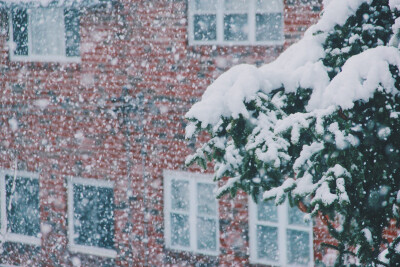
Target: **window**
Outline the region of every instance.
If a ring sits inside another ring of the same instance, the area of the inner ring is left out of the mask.
[[[218,255],[219,239],[218,204],[213,192],[216,186],[209,175],[191,174],[192,173],[166,171],[164,174],[164,198],[165,234],[166,244],[168,248],[194,252],[211,255]]]
[[[241,45],[283,44],[284,39],[283,32],[283,0],[189,0],[189,42],[192,44],[236,44]]]
[[[10,20],[10,37],[11,45],[10,54],[12,60],[47,61],[68,61],[79,62],[80,52],[79,18],[78,11],[72,9],[52,8],[37,8],[31,9],[15,8],[11,11]]]
[[[296,207],[292,208],[286,203],[277,207],[273,201],[261,201],[257,204],[252,200],[250,200],[249,207],[249,211],[250,217],[249,221],[250,239],[250,259],[252,263],[258,263],[271,265],[290,266],[312,266],[313,259],[312,242],[312,224],[303,221],[304,214]]]
[[[100,180],[76,178],[70,178],[68,182],[68,214],[69,236],[69,246],[72,251],[91,254],[100,256],[115,257],[117,252],[114,249],[114,204],[113,183],[108,181]]]
[[[1,225],[0,229],[1,233],[1,237],[3,241],[8,241],[25,243],[35,245],[40,245],[40,223],[39,200],[39,182],[37,174],[19,171],[2,171],[0,175],[1,207]]]

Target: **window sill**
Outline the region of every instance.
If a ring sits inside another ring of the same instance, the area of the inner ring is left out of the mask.
[[[228,47],[239,46],[280,46],[284,45],[285,40],[269,41],[258,42],[242,41],[199,41],[189,40],[189,46],[217,46],[224,46]]]
[[[102,248],[96,247],[80,245],[72,244],[68,246],[70,251],[74,253],[90,254],[91,255],[102,257],[112,258],[116,258],[117,254],[116,250]]]
[[[191,265],[195,266],[199,263],[206,263],[207,266],[217,266],[219,261],[218,254],[216,255],[206,255],[198,252],[190,251],[191,250],[184,251],[165,247],[165,255],[170,259],[177,259],[185,261],[187,265]]]
[[[40,238],[36,237],[29,236],[17,234],[10,233],[6,233],[3,239],[3,242],[8,242],[21,243],[30,245],[39,246],[41,245],[41,241]]]
[[[10,61],[21,62],[29,62],[58,63],[81,63],[81,59],[80,57],[76,57],[56,56],[20,56],[10,55]]]
[[[184,247],[175,247],[167,246],[167,249],[175,253],[186,253],[199,255],[206,256],[218,256],[219,254],[219,250],[215,251],[199,250],[194,250],[190,248]]]

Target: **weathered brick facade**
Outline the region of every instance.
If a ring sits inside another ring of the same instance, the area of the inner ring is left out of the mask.
[[[0,124],[0,169],[22,170],[40,174],[40,216],[42,231],[41,246],[10,242],[2,243],[0,263],[29,266],[72,266],[75,255],[79,257],[82,266],[171,266],[196,265],[249,266],[249,254],[247,196],[241,192],[234,200],[225,196],[219,201],[220,225],[220,256],[207,256],[169,250],[165,248],[163,206],[163,170],[183,170],[201,172],[197,167],[184,167],[185,157],[193,151],[194,142],[184,140],[184,115],[193,103],[199,100],[207,85],[227,69],[237,63],[263,64],[271,61],[283,50],[301,37],[305,29],[316,20],[322,7],[320,1],[286,0],[284,11],[284,30],[285,42],[283,46],[189,46],[187,35],[187,0],[168,0],[115,1],[95,6],[82,7],[80,19],[81,63],[14,62],[10,60],[9,45],[9,7],[5,4],[0,10]],[[114,209],[116,258],[106,258],[82,253],[74,254],[68,249],[67,194],[67,177],[93,178],[114,181],[115,211]],[[314,257],[321,260],[324,255],[319,243],[328,239],[323,223],[318,219],[314,224]],[[18,122],[18,127],[14,127],[10,120]],[[45,99],[49,105],[40,105]]]

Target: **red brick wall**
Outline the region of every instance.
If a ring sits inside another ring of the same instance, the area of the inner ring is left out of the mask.
[[[230,266],[234,264],[238,266],[248,265],[248,227],[247,196],[241,193],[233,200],[225,196],[219,201],[220,221],[220,256],[212,257],[169,251],[164,248],[163,183],[162,171],[166,169],[200,171],[196,166],[187,169],[184,164],[185,157],[193,151],[193,143],[184,140],[184,115],[193,103],[199,100],[207,85],[232,65],[246,63],[259,65],[271,61],[289,45],[299,38],[307,27],[317,19],[321,6],[316,0],[311,7],[299,0],[286,2],[285,9],[285,46],[189,46],[187,38],[187,1],[144,0],[140,1],[113,1],[112,4],[84,9],[81,18],[81,63],[54,63],[10,62],[7,42],[8,34],[7,7],[0,10],[0,104],[0,123],[2,127],[0,134],[0,167],[10,169],[17,160],[18,169],[40,173],[40,183],[41,223],[52,230],[42,237],[41,248],[15,243],[4,243],[0,263],[53,266],[58,265],[70,265],[74,255],[68,251],[66,178],[70,176],[111,180],[115,182],[115,240],[118,257],[114,260],[82,254],[78,255],[83,266],[129,265],[168,266],[200,262]],[[114,111],[123,103],[115,100],[123,94],[131,95],[135,104],[131,113],[125,114]],[[326,237],[322,226],[317,222],[315,236],[315,256],[323,257],[318,244]],[[50,105],[43,109],[38,108],[34,102],[40,99],[50,100]],[[9,118],[15,118],[20,125],[15,133],[9,126]]]

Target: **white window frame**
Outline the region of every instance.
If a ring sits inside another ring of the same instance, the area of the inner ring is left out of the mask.
[[[29,236],[27,235],[19,234],[8,232],[7,227],[8,226],[6,196],[6,183],[5,178],[7,175],[21,177],[25,179],[39,179],[39,174],[30,172],[23,171],[7,170],[0,170],[0,215],[1,219],[0,238],[1,242],[14,242],[27,244],[39,246],[41,245],[41,241],[40,237]],[[39,207],[39,214],[40,212],[40,205]]]
[[[278,220],[277,222],[263,221],[258,221],[258,209],[257,205],[251,197],[249,197],[249,234],[250,256],[250,263],[259,264],[264,264],[274,266],[295,266],[297,267],[302,265],[291,265],[287,263],[287,230],[297,230],[309,233],[310,262],[307,266],[314,266],[313,261],[314,260],[313,253],[313,226],[311,221],[309,226],[291,225],[289,223],[288,216],[288,212],[290,207],[287,201],[281,205],[277,206]],[[278,228],[278,256],[279,260],[276,262],[258,258],[257,247],[257,225],[270,226]]]
[[[196,227],[197,207],[197,186],[198,182],[216,185],[212,177],[214,176],[207,174],[202,174],[179,171],[174,171],[164,170],[163,174],[164,176],[164,214],[165,224],[164,235],[167,248],[172,250],[185,251],[207,255],[214,256],[219,255],[220,242],[219,241],[219,206],[217,198],[216,201],[216,216],[209,216],[216,219],[216,251],[208,250],[202,250],[197,248],[197,231]],[[172,212],[171,205],[171,181],[174,180],[189,181],[189,187],[189,223],[190,247],[176,246],[171,245],[171,224],[170,213]]]
[[[81,63],[81,57],[69,57],[66,55],[65,42],[65,19],[64,8],[60,7],[50,7],[53,9],[57,9],[62,10],[62,16],[63,20],[61,21],[62,27],[64,30],[63,34],[64,42],[62,42],[62,46],[63,46],[61,50],[64,51],[64,55],[32,55],[32,28],[30,19],[29,10],[39,9],[37,8],[26,8],[27,12],[28,42],[28,55],[15,55],[12,48],[14,47],[13,32],[12,12],[10,9],[9,16],[9,46],[10,60],[13,61],[36,62],[46,62],[69,63]],[[44,9],[47,7],[39,7]]]
[[[284,39],[284,0],[279,0],[282,1],[282,31],[280,40],[272,40],[256,41],[256,14],[261,13],[270,13],[256,10],[256,0],[249,0],[249,5],[248,10],[240,11],[226,11],[224,7],[224,0],[217,0],[216,12],[202,11],[195,11],[195,0],[188,0],[189,7],[188,10],[188,19],[189,17],[188,26],[189,45],[226,45],[230,46],[235,45],[251,45],[255,46],[260,45],[283,45],[285,40]],[[249,29],[248,36],[248,40],[240,41],[228,41],[224,40],[224,14],[248,14]],[[199,14],[216,14],[216,40],[194,40],[194,16]]]
[[[87,254],[111,258],[116,258],[117,254],[116,250],[112,249],[102,248],[93,246],[83,245],[76,244],[74,240],[74,212],[73,189],[73,184],[94,186],[97,187],[114,188],[114,182],[106,180],[102,180],[85,178],[67,177],[68,189],[67,188],[68,195],[68,247],[71,252]],[[114,220],[115,223],[115,217]]]

